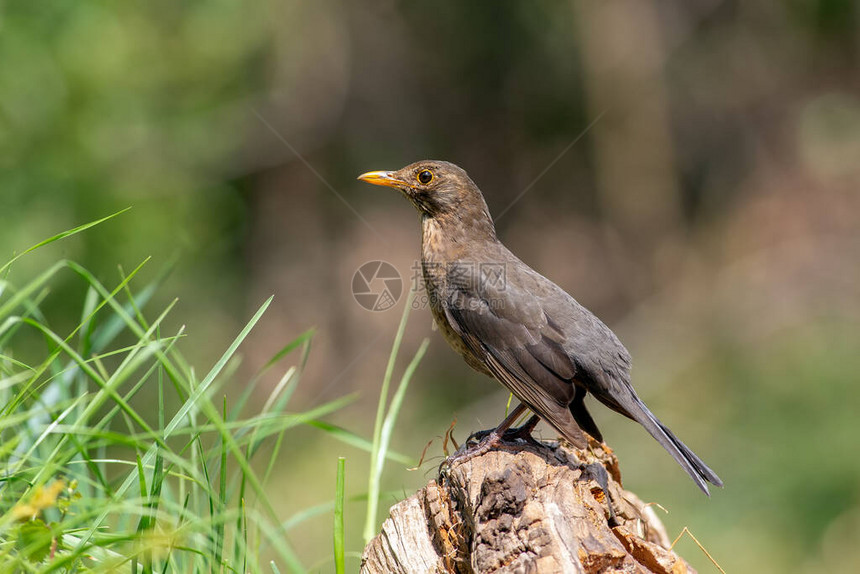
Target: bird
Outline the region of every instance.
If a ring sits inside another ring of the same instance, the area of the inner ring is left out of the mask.
[[[491,449],[512,435],[531,440],[531,432],[542,418],[571,444],[580,449],[587,447],[586,433],[603,444],[603,437],[583,401],[589,393],[606,407],[638,423],[672,456],[705,494],[709,495],[708,483],[723,487],[723,480],[653,414],[631,386],[631,355],[610,328],[559,286],[524,263],[499,240],[483,194],[463,168],[444,160],[422,160],[395,171],[371,171],[358,176],[359,181],[398,189],[419,212],[422,230],[421,267],[431,313],[444,338],[472,368],[497,380],[521,402],[494,430],[483,433],[477,448],[480,453]],[[528,410],[534,414],[521,428],[510,428]]]

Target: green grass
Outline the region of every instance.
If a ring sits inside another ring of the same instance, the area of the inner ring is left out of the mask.
[[[372,441],[321,419],[350,403],[355,397],[345,396],[300,412],[290,411],[290,399],[300,381],[313,336],[310,330],[284,345],[250,380],[239,380],[239,349],[272,302],[266,299],[212,367],[198,371],[182,354],[183,327],[169,332],[165,324],[175,302],[154,314],[146,309],[161,279],[136,287],[143,263],[109,287],[74,261],[63,260],[19,286],[7,279],[19,256],[92,227],[112,216],[54,236],[23,252],[0,268],[0,441],[0,571],[41,572],[121,571],[133,572],[306,572],[287,531],[318,514],[334,512],[334,565],[342,573],[346,553],[343,517],[346,479],[344,459],[339,459],[334,501],[317,504],[280,517],[267,493],[282,444],[289,431],[300,425],[309,426],[343,443],[372,453],[367,524],[375,528],[380,476],[386,459],[412,464],[409,458],[389,450],[389,439],[409,381],[426,347],[426,341],[407,368],[387,410],[385,403],[405,320],[401,324],[385,379],[377,427]],[[57,333],[42,309],[52,286],[70,274],[85,287],[79,322],[69,332]],[[251,395],[262,393],[264,376],[277,378],[259,412],[253,410]],[[229,396],[227,388],[244,388],[238,396]]]
[[[380,489],[380,483],[384,462],[388,455],[391,435],[399,413],[408,384],[430,341],[425,339],[405,371],[391,401],[391,404],[386,411],[390,384],[411,307],[412,295],[411,291],[405,304],[404,310],[394,342],[383,380],[378,401],[371,453],[371,462],[368,479],[368,503],[363,537],[366,544],[377,532],[377,518]]]
[[[338,461],[334,516],[333,534],[334,557],[335,565],[337,574],[343,574],[345,571],[345,545],[344,541],[345,537],[344,516],[345,480],[345,457],[339,457]]]

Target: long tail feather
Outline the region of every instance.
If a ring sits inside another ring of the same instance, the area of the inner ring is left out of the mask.
[[[690,449],[682,442],[663,424],[657,418],[638,397],[634,397],[634,409],[627,405],[631,417],[642,425],[669,453],[688,474],[704,493],[709,495],[707,482],[722,487],[723,483],[716,473],[711,469]]]

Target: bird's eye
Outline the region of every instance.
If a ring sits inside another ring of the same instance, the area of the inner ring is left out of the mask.
[[[417,175],[417,179],[421,184],[425,185],[431,182],[433,175],[431,171],[427,170],[421,170]]]

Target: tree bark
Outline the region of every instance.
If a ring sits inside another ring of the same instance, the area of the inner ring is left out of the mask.
[[[542,446],[508,444],[465,461],[452,463],[418,492],[394,506],[380,533],[363,549],[361,574],[466,573],[599,573],[607,572],[679,574],[695,571],[669,548],[667,533],[651,507],[621,487],[618,460],[606,446],[593,441],[586,452],[553,443]],[[598,477],[608,478],[607,490],[615,514],[614,519]]]

